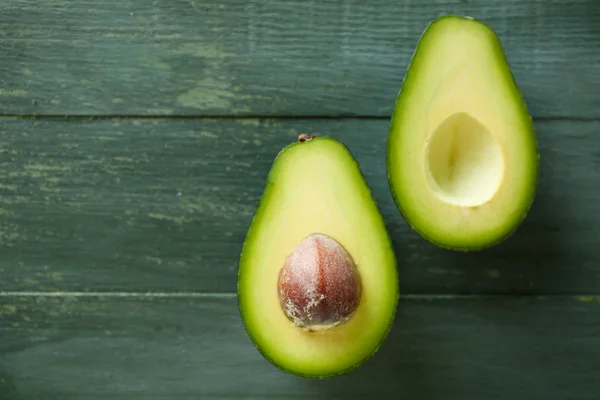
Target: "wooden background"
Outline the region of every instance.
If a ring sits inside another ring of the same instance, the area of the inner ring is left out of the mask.
[[[56,399],[364,399],[598,399],[600,388],[600,4],[595,0],[444,0],[214,1],[188,0],[70,1],[3,0],[0,11],[0,400]],[[332,136],[344,141],[359,160],[391,232],[399,264],[401,297],[396,323],[386,343],[372,360],[348,375],[320,382],[284,375],[262,359],[245,334],[237,311],[235,294],[238,255],[272,160],[279,150],[303,131]],[[535,121],[541,154],[541,173],[537,198],[529,217],[513,237],[501,245],[479,253],[461,254],[437,249],[410,230],[393,205],[385,177],[385,144],[390,113],[415,44],[429,20],[445,13],[465,14],[485,20],[497,31]]]

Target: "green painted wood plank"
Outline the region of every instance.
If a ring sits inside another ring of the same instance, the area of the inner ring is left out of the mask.
[[[600,293],[600,255],[596,250],[600,229],[600,140],[600,122],[536,121],[541,153],[541,175],[537,199],[525,223],[510,240],[487,251],[471,254],[453,253],[436,248],[411,231],[392,203],[385,172],[385,146],[388,122],[379,120],[289,120],[275,119],[253,120],[38,120],[0,119],[0,291],[186,291],[235,292],[238,255],[273,159],[282,148],[304,132],[331,135],[345,142],[358,159],[383,213],[397,252],[402,293]]]
[[[444,13],[466,14],[485,20],[497,31],[505,45],[507,56],[532,112],[537,117],[600,117],[600,74],[600,31],[597,2],[593,0],[553,0],[541,2],[534,0],[377,0],[287,1],[271,2],[262,0],[236,1],[201,0],[148,2],[144,0],[119,1],[63,0],[45,1],[24,0],[0,3],[0,52],[3,62],[0,84],[0,111],[9,114],[92,114],[177,115],[181,114],[328,115],[338,114],[389,115],[417,40],[429,21]]]
[[[321,381],[306,380],[284,374],[266,362],[247,338],[237,312],[236,299],[89,297],[50,298],[46,297],[0,297],[0,397],[7,400],[60,398],[77,399],[238,399],[363,399],[369,397],[380,399],[414,398],[427,399],[495,399],[596,400],[600,387],[598,332],[600,328],[600,302],[596,299],[554,298],[505,298],[405,299],[400,302],[396,323],[380,351],[362,367],[345,376]]]

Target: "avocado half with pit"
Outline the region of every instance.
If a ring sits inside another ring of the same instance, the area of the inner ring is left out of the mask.
[[[473,18],[450,15],[437,18],[428,26],[420,39],[407,71],[393,111],[387,143],[387,165],[389,185],[398,208],[411,227],[426,239],[444,248],[466,251],[483,249],[498,243],[512,234],[525,217],[534,199],[538,176],[539,158],[534,126],[525,103],[508,64],[499,38],[489,26]]]
[[[379,349],[393,323],[399,294],[395,254],[381,214],[356,161],[346,146],[335,138],[300,135],[299,140],[282,149],[273,162],[262,197],[249,228],[240,259],[238,281],[238,304],[243,323],[249,336],[262,355],[273,364],[288,373],[313,378],[323,378],[348,372],[365,362]]]

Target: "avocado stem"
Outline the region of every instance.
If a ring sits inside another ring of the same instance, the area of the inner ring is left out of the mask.
[[[313,134],[310,136],[307,134],[300,134],[298,137],[298,141],[301,142],[309,141],[310,140],[316,138],[316,136],[317,135]]]

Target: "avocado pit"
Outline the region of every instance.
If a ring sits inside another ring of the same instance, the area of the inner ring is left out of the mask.
[[[311,331],[330,329],[347,321],[353,316],[359,304],[361,295],[361,285],[359,273],[351,256],[337,241],[330,237],[322,234],[312,234],[303,240],[286,259],[278,277],[278,289],[279,301],[284,313],[296,326]]]

